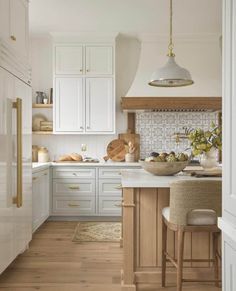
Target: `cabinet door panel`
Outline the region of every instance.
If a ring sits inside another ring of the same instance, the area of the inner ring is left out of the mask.
[[[27,57],[28,55],[28,6],[26,1],[22,0],[10,0],[10,35],[9,37],[11,42],[11,46],[21,55]]]
[[[74,75],[72,74],[81,75],[83,72],[83,47],[81,46],[57,46],[55,49],[55,55],[56,53],[55,62],[55,73],[58,74],[69,74]]]
[[[10,32],[9,29],[10,29],[9,24],[10,6],[10,1],[8,0],[0,0],[0,38],[5,39],[3,40],[9,41]]]
[[[110,76],[113,72],[113,48],[110,46],[87,46],[86,49],[86,74],[89,75],[105,75],[110,74]]]
[[[223,53],[223,70],[224,74],[223,83],[223,99],[224,103],[223,110],[223,134],[223,199],[223,217],[229,219],[231,223],[236,224],[236,181],[235,177],[236,169],[236,137],[235,133],[236,129],[236,86],[236,63],[235,59],[236,55],[236,41],[235,37],[236,31],[235,23],[236,15],[236,10],[235,1],[231,0],[224,1],[224,16],[223,23],[224,27],[223,46],[224,48]]]
[[[56,82],[55,105],[55,115],[54,113],[55,121],[55,132],[83,132],[84,114],[83,115],[84,110],[83,83],[82,78],[56,78]]]
[[[114,132],[114,119],[115,111],[114,113],[113,79],[111,78],[87,78],[86,81],[86,132],[97,133],[102,132],[106,133],[107,132]]]

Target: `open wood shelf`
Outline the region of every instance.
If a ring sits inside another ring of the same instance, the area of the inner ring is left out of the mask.
[[[33,103],[32,107],[35,108],[52,108],[53,106],[53,104],[39,104]]]
[[[51,135],[54,133],[51,131],[32,131],[32,134],[39,135]]]

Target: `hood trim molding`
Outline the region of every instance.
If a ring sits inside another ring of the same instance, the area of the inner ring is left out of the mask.
[[[196,111],[222,111],[222,97],[121,97],[121,107],[123,111],[133,112],[138,111]]]

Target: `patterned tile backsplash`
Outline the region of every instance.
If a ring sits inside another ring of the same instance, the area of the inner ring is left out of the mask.
[[[136,113],[136,133],[139,133],[141,139],[140,152],[141,158],[145,158],[147,156],[153,151],[161,152],[163,151],[168,152],[172,150],[176,152],[183,151],[189,146],[188,140],[184,139],[181,139],[179,144],[177,144],[173,135],[177,132],[184,132],[183,127],[194,128],[201,128],[206,130],[209,129],[212,121],[217,124],[218,120],[218,114],[215,112],[143,112],[141,113]]]

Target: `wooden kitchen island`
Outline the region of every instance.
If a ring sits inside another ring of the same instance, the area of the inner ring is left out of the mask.
[[[154,176],[144,171],[145,170],[128,170],[122,171],[123,203],[123,248],[124,260],[122,274],[122,290],[131,291],[135,291],[138,284],[143,285],[158,284],[161,280],[162,242],[162,209],[169,205],[169,188],[171,182],[182,179],[198,179],[181,174],[174,176]],[[185,248],[184,255],[185,259],[208,259],[212,257],[212,252],[211,235],[208,233],[186,233],[185,238]],[[185,262],[184,274],[185,278],[195,278],[193,279],[213,278],[213,271],[209,262]],[[168,230],[168,252],[175,256],[176,248],[176,243],[175,234]],[[175,284],[176,280],[175,269],[170,264],[167,268],[167,285],[170,283]],[[204,178],[207,179],[222,179],[220,178]]]

